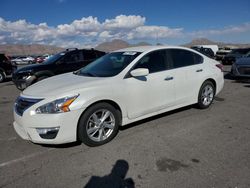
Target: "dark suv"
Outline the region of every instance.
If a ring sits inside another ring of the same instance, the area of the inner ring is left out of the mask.
[[[4,54],[0,54],[0,83],[4,81],[6,78],[6,76],[8,76],[12,74],[13,70],[14,68],[15,70],[15,66],[12,66],[11,62],[8,57],[7,58]]]
[[[243,57],[248,53],[250,52],[250,48],[242,48],[240,49],[233,49],[231,52],[224,56],[223,60],[222,58],[222,63],[226,65],[226,64],[231,65],[239,58]]]
[[[18,69],[13,75],[12,79],[18,89],[22,90],[38,81],[45,79],[52,76],[64,73],[69,72],[75,71],[85,66],[91,62],[104,55],[105,55],[105,52],[100,51],[93,49],[79,49],[76,48],[72,49],[67,49],[67,50],[54,55],[42,63],[41,64],[31,65]]]

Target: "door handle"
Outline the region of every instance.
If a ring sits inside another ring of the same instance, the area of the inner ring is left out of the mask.
[[[166,81],[173,80],[173,77],[169,76],[164,79]]]
[[[196,72],[202,72],[203,70],[204,69],[200,69],[196,70]]]

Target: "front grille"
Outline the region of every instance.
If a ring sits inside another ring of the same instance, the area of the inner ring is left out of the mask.
[[[238,67],[238,72],[243,75],[250,75],[250,67]]]
[[[42,100],[44,99],[31,99],[22,97],[18,97],[15,103],[15,109],[16,113],[20,115],[21,116],[22,116],[25,110],[26,110],[33,105]]]

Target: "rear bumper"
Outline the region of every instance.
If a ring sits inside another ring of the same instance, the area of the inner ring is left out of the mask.
[[[224,86],[224,76],[222,73],[222,75],[218,77],[218,82],[216,84],[216,96],[219,92],[220,93]]]

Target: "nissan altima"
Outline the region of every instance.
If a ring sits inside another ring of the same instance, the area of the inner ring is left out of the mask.
[[[172,46],[142,46],[118,50],[105,55],[80,70],[46,79],[31,86],[24,90],[16,100],[14,107],[14,127],[17,133],[24,139],[29,140],[35,143],[48,144],[59,144],[77,141],[78,140],[90,146],[98,146],[106,143],[112,140],[118,132],[119,126],[123,126],[136,121],[168,111],[189,105],[195,104],[202,109],[208,108],[213,102],[215,96],[222,90],[224,83],[222,65],[216,61],[205,56],[200,53],[188,48]]]

